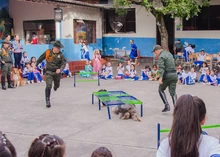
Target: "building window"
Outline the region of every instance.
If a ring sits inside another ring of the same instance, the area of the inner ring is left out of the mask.
[[[79,19],[75,19],[74,22],[74,43],[78,44],[82,42],[83,41],[87,41],[87,43],[96,43],[96,21],[83,20]]]
[[[183,20],[183,30],[220,30],[220,14],[219,9],[220,11],[220,5],[214,5],[216,6],[203,7],[198,15],[198,16],[193,17],[188,20]]]
[[[25,36],[25,43],[28,44],[50,44],[51,41],[55,41],[56,36],[55,33],[55,21],[53,20],[36,20],[34,21],[24,21],[23,24]]]
[[[133,8],[131,9],[127,9],[127,13],[126,13],[123,15],[119,15],[115,12],[116,11],[112,9],[110,10],[106,10],[105,13],[105,33],[119,33],[117,32],[124,33],[135,33],[136,31],[136,20],[135,9]]]

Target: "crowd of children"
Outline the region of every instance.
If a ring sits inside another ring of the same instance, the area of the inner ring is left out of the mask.
[[[181,65],[179,65],[177,70],[178,78],[178,82],[179,84],[192,85],[196,83],[196,82],[214,86],[220,85],[220,62],[218,62],[216,68],[211,70],[208,66],[206,62],[203,62],[201,67],[199,71],[202,74],[200,75],[202,76],[198,77],[196,72],[195,71],[194,67],[190,69],[192,70],[191,71],[187,73],[185,71]]]
[[[45,73],[46,62],[44,61],[41,63],[36,67],[36,57],[31,57],[31,59],[27,56],[27,52],[23,52],[22,58],[21,61],[21,68],[20,72],[22,73],[22,77],[27,79],[27,84],[30,84],[35,82],[36,81],[38,83],[44,82],[42,77]],[[69,67],[68,63],[67,63],[61,74],[64,75],[64,74],[68,77],[72,77],[72,75],[69,69]]]

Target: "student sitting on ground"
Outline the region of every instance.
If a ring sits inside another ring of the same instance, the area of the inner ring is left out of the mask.
[[[149,65],[146,65],[144,70],[143,68],[141,71],[141,76],[140,80],[149,80],[149,79],[151,76],[151,69]]]
[[[106,72],[105,79],[109,79],[113,78],[113,69],[111,65],[111,62],[108,62],[106,68]]]
[[[43,134],[41,135],[35,139],[34,140],[31,145],[28,152],[28,157],[65,157],[66,151],[66,147],[64,141],[59,137],[55,135]]]
[[[22,67],[22,71],[25,67],[25,64],[29,62],[30,62],[30,60],[27,55],[27,52],[23,52],[23,53],[20,63]]]
[[[126,79],[131,79],[135,81],[139,79],[139,77],[137,75],[137,71],[135,70],[135,66],[136,65],[132,64],[131,65],[130,71],[128,76],[124,76],[124,79],[128,80]]]
[[[178,84],[182,84],[187,76],[187,74],[186,74],[184,69],[183,69],[182,65],[179,65],[177,69],[178,80]]]
[[[104,64],[103,63],[100,75],[100,78],[105,78],[106,72],[106,65]]]
[[[93,69],[90,63],[91,62],[87,60],[86,63],[84,70],[81,70],[80,73],[80,77],[87,77],[87,78],[91,77],[91,74],[89,73],[93,72]]]
[[[38,84],[39,83],[44,82],[40,73],[37,69],[35,63],[31,63],[32,70],[34,74],[35,78]]]
[[[183,84],[187,85],[191,85],[195,84],[196,81],[197,83],[197,75],[194,68],[191,68],[191,70],[186,76],[186,78],[184,78],[183,83]]]
[[[116,77],[114,78],[118,79],[122,79],[124,76],[124,68],[121,62],[118,63],[117,71],[118,73]]]
[[[206,71],[209,69],[207,63],[205,62],[204,61],[200,70],[201,74],[202,73],[200,77],[199,82],[203,82],[204,78],[206,74]]]
[[[131,65],[131,61],[129,59],[127,62],[125,74],[127,77],[129,74]]]
[[[41,73],[39,74],[44,75],[45,67],[46,69],[46,64],[45,59],[44,61],[40,63],[37,67],[37,70]]]
[[[15,148],[6,136],[7,135],[3,134],[0,130],[0,157],[17,157],[16,151]]]
[[[151,75],[149,80],[155,81],[159,79],[160,75],[159,77],[159,72],[157,66],[158,65],[153,65],[153,69],[151,71]]]
[[[217,76],[216,78],[216,74],[215,76],[213,69],[212,71],[208,69],[206,72],[206,75],[204,76],[203,83],[207,85],[210,85],[215,86],[217,81],[216,80]]]
[[[98,148],[92,153],[91,157],[112,157],[112,153],[106,148],[104,147],[100,147]]]
[[[27,84],[34,83],[34,77],[35,79],[34,74],[34,73],[30,65],[30,63],[25,63],[25,67],[23,71],[23,78],[27,78]]]
[[[202,131],[201,125],[204,125],[206,118],[206,108],[205,104],[202,99],[195,96],[187,95],[182,95],[177,101],[176,105],[174,109],[173,118],[173,122],[171,130],[167,138],[162,141],[160,146],[157,152],[156,157],[215,157],[220,157],[220,147],[219,140],[215,138],[208,135]]]
[[[63,69],[61,73],[62,75],[65,74],[67,78],[68,77],[72,77],[72,74],[69,69],[69,64],[67,62],[66,65],[64,69]]]

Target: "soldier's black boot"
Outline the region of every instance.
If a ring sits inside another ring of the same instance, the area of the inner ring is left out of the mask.
[[[5,81],[5,76],[1,76],[1,82],[3,91],[4,90],[6,90]]]
[[[49,108],[51,107],[50,98],[51,89],[50,88],[46,88],[45,91],[46,103],[46,107]]]
[[[12,82],[10,76],[11,75],[7,75],[8,87],[9,88],[14,88],[14,85],[13,87]]]
[[[167,100],[166,95],[164,92],[165,91],[159,91],[159,94],[162,100],[165,105],[165,108],[161,111],[164,112],[170,111],[170,106]]]
[[[172,96],[173,105],[175,106],[177,101],[177,95],[175,94],[176,95]]]

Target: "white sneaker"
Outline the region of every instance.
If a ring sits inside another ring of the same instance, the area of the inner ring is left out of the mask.
[[[139,80],[143,80],[143,76],[141,76]]]
[[[67,78],[69,77],[68,75]]]
[[[34,82],[34,80],[31,80],[32,85]]]
[[[42,79],[41,83],[45,82],[43,81]]]
[[[27,84],[30,84],[30,81],[27,81]]]

